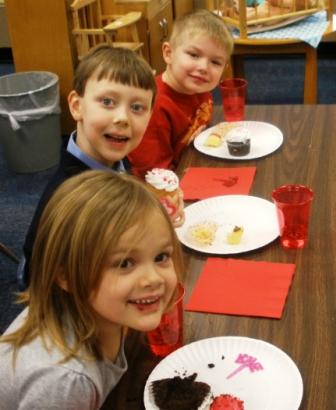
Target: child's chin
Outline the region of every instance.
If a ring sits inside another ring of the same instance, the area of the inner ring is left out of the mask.
[[[152,320],[144,320],[140,325],[138,330],[143,332],[147,332],[151,331],[155,329],[159,326],[161,320],[161,316],[158,316],[156,320],[156,318]]]

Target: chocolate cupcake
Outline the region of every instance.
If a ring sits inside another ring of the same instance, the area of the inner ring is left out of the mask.
[[[251,138],[250,137],[250,131],[246,128],[241,126],[233,129],[228,134],[226,140],[228,148],[230,155],[239,157],[246,156],[250,151]]]
[[[163,379],[152,382],[151,386],[155,404],[159,410],[204,410],[208,409],[212,400],[212,395],[210,387],[207,383],[196,381],[197,373],[192,374],[192,375],[184,377],[177,376],[170,378]]]

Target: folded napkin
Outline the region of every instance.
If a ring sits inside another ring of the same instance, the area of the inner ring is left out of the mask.
[[[248,195],[252,185],[256,170],[256,167],[219,168],[192,167],[187,169],[181,181],[180,185],[184,193],[184,200],[195,200],[204,199],[215,196],[230,194]]]
[[[288,291],[294,274],[295,268],[295,264],[276,263],[231,259],[213,258],[209,258],[194,288],[190,298],[184,310],[247,316],[255,316],[275,318],[281,318]]]

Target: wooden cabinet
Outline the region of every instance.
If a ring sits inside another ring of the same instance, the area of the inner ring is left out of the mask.
[[[72,82],[74,70],[73,55],[71,45],[72,40],[69,32],[68,21],[68,12],[65,1],[45,0],[5,0],[5,5],[14,63],[16,72],[27,71],[50,71],[56,73],[59,77],[60,95],[62,114],[61,113],[62,132],[66,133],[71,131],[76,126],[68,110],[67,96],[72,87]]]
[[[148,34],[147,32],[150,55],[150,63],[152,67],[156,70],[156,73],[161,73],[165,68],[165,63],[162,56],[162,43],[168,39],[171,32],[172,22],[173,18],[171,9],[168,4],[164,9],[161,10],[158,14],[148,21]]]
[[[175,19],[183,15],[192,11],[193,10],[194,2],[193,0],[173,0],[173,13],[174,19]]]
[[[142,20],[138,26],[139,34],[141,41],[145,43],[144,56],[148,61],[156,73],[160,73],[164,70],[165,66],[162,56],[162,49],[161,51],[162,42],[168,39],[171,32],[173,21],[173,6],[171,0],[102,0],[102,10],[103,14],[110,14],[125,13],[131,11],[141,11],[143,16]]]

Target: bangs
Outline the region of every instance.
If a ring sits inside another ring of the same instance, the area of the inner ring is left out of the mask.
[[[80,96],[84,96],[85,87],[88,80],[94,76],[98,81],[104,79],[146,90],[153,90],[153,99],[156,94],[156,85],[154,75],[152,70],[148,63],[141,57],[131,50],[118,47],[114,48],[109,46],[102,46],[95,49],[92,53],[88,53],[80,62],[76,70],[73,83],[74,89]]]
[[[107,245],[106,249],[106,253],[113,252],[119,241],[121,236],[127,231],[134,229],[132,240],[128,243],[128,247],[127,253],[131,251],[140,242],[141,242],[146,235],[150,234],[152,228],[151,221],[154,215],[159,215],[161,220],[161,224],[167,224],[167,230],[173,242],[173,236],[172,229],[170,229],[170,223],[161,207],[156,201],[148,203],[143,203],[138,207],[124,219],[124,223],[121,229],[116,230],[115,222],[111,223],[110,227],[106,232],[106,238],[111,238],[106,241]]]
[[[148,72],[148,68],[143,65],[141,61],[135,59],[131,60],[124,55],[121,55],[120,58],[114,61],[112,65],[110,61],[105,61],[100,64],[96,71],[97,80],[105,79],[126,85],[132,86],[143,89],[156,91],[156,86],[154,78]]]

